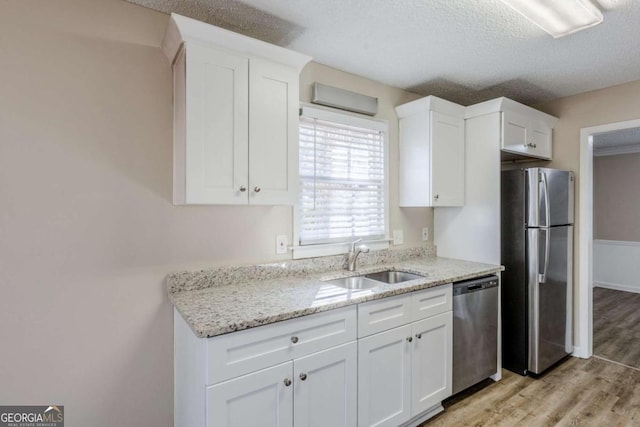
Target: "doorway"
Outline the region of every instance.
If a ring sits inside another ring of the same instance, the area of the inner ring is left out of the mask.
[[[578,289],[576,295],[579,316],[578,321],[579,325],[578,344],[575,348],[574,354],[580,357],[587,358],[594,355],[594,217],[594,141],[602,140],[616,132],[627,132],[631,129],[640,128],[640,120],[628,121],[590,127],[581,129],[580,136],[580,167],[579,200],[578,237],[579,256]],[[600,304],[603,300],[598,289],[598,313],[605,313],[607,309],[616,304],[611,298],[604,298],[605,305]],[[597,324],[599,333],[596,338],[600,338],[601,325]],[[614,317],[611,322],[617,321]],[[601,352],[602,347],[598,347]]]

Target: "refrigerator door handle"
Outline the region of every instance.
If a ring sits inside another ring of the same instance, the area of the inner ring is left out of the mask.
[[[544,265],[542,273],[538,273],[538,283],[546,283],[547,270],[549,262],[550,242],[550,229],[546,228],[542,228],[538,230],[545,233],[545,246]]]
[[[545,207],[545,227],[550,227],[550,201],[548,187],[548,183],[547,174],[544,172],[540,172],[541,182],[544,188],[543,192]]]

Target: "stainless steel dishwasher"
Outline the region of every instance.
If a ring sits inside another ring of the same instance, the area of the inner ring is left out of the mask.
[[[453,395],[495,374],[497,370],[497,337],[498,315],[498,276],[493,276],[453,283],[453,381],[452,389]]]

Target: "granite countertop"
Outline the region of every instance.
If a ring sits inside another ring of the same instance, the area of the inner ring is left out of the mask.
[[[453,282],[496,273],[502,270],[501,266],[445,258],[435,257],[422,247],[403,251],[381,251],[376,255],[364,258],[362,265],[355,273],[343,269],[344,257],[336,257],[239,267],[224,267],[194,272],[171,273],[166,280],[170,300],[198,337],[210,337],[377,299],[388,297]],[[385,270],[395,270],[417,274],[425,277],[396,284],[381,284],[376,288],[361,290],[349,290],[324,282],[332,279],[376,272]]]

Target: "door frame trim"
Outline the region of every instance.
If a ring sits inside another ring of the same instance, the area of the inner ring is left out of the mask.
[[[579,214],[577,222],[578,228],[577,232],[578,236],[579,261],[577,297],[578,318],[579,330],[577,344],[574,343],[574,355],[583,358],[590,358],[593,354],[593,135],[600,133],[626,129],[640,127],[640,119],[631,120],[580,128],[580,166],[578,179],[579,183]]]

